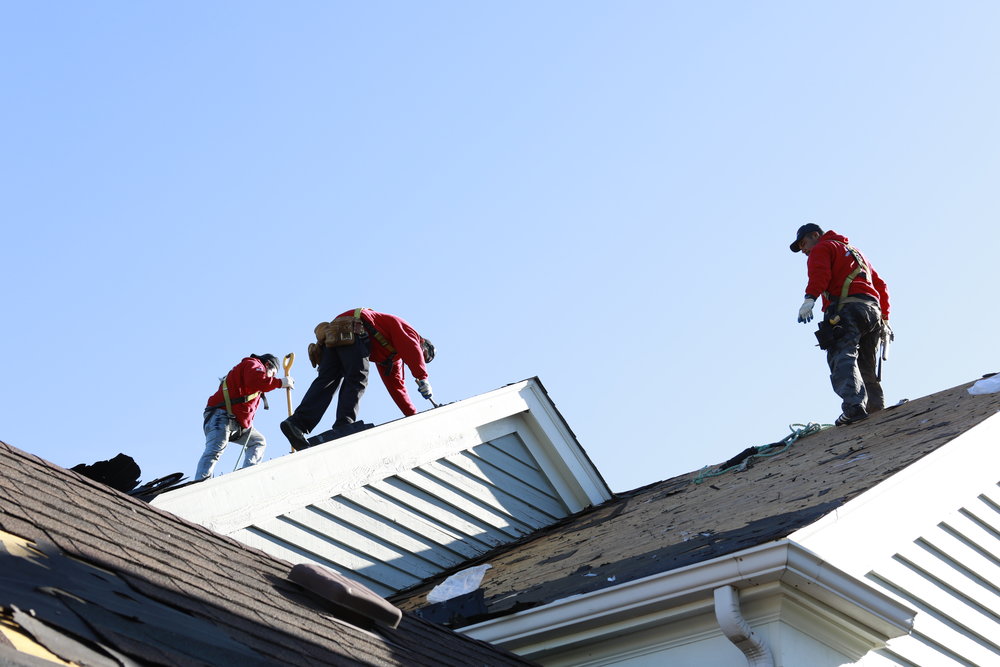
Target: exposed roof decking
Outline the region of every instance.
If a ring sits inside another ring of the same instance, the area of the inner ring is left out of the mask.
[[[969,396],[964,385],[881,412],[854,426],[829,429],[799,440],[793,447],[773,458],[761,459],[745,471],[728,473],[694,485],[694,472],[622,494],[600,506],[579,513],[516,544],[497,549],[476,561],[492,564],[482,583],[487,607],[487,617],[541,605],[708,560],[788,536],[824,516],[993,415],[1000,409],[1000,395]],[[394,598],[405,609],[420,609],[433,581]],[[734,454],[748,443],[734,445]]]

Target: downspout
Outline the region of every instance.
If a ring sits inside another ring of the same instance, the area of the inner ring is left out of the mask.
[[[714,590],[715,615],[720,628],[727,638],[746,656],[749,667],[775,667],[775,661],[770,648],[763,638],[755,634],[741,613],[738,590],[731,586],[722,586]]]

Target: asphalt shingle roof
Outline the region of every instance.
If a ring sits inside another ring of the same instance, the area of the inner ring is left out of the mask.
[[[70,658],[88,655],[93,664],[172,664],[249,665],[262,664],[399,665],[514,665],[531,664],[509,653],[405,613],[397,630],[352,619],[287,579],[292,565],[0,442],[0,530],[9,535],[0,541],[0,616],[32,631],[38,642]],[[0,659],[33,664],[29,655],[14,653],[0,635]],[[38,552],[28,556],[10,535],[33,543]]]
[[[699,470],[625,493],[467,563],[456,570],[480,563],[491,564],[482,582],[483,605],[469,616],[451,619],[456,627],[609,587],[725,555],[782,538],[810,524],[1000,411],[1000,394],[970,396],[966,384],[876,413],[866,421],[807,435],[773,457],[753,459],[747,469],[732,471],[697,482]],[[440,610],[426,604],[426,592],[452,571],[392,598],[402,609],[417,610],[431,618],[441,618]],[[747,443],[734,446],[734,456]]]

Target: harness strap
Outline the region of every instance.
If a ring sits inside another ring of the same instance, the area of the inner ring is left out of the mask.
[[[353,315],[356,320],[361,322],[368,333],[373,337],[386,349],[390,356],[390,361],[392,356],[396,354],[396,350],[383,335],[369,323],[360,316],[360,315],[364,308],[356,308]]]
[[[224,402],[216,405],[209,405],[207,409],[216,409],[224,406],[228,415],[232,417],[234,414],[232,410],[232,406],[251,401],[262,395],[260,391],[244,396],[235,398],[231,398],[228,388],[226,379],[225,377],[220,379],[220,386],[223,392]],[[265,400],[265,410],[266,408],[266,397]]]
[[[834,318],[831,318],[831,322],[835,324],[839,317],[839,313],[847,300],[850,287],[853,282],[858,276],[862,276],[867,282],[871,283],[870,276],[871,275],[869,267],[860,253],[856,248],[847,244],[834,240],[834,242],[844,246],[851,255],[857,265],[855,268],[846,278],[841,289],[840,297],[837,302],[836,314]],[[827,299],[831,298],[829,292],[825,292]]]

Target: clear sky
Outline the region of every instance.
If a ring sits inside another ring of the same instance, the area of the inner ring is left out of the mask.
[[[201,410],[223,374],[248,353],[295,354],[296,403],[314,374],[304,355],[315,324],[357,305],[400,315],[437,344],[438,355],[429,370],[438,401],[453,402],[537,375],[612,488],[620,492],[726,460],[747,447],[780,440],[794,422],[832,422],[841,411],[810,326],[795,323],[805,285],[805,258],[787,249],[797,227],[808,220],[848,235],[890,285],[896,341],[884,372],[887,403],[916,398],[998,371],[997,220],[1000,207],[1000,4],[991,1],[703,2],[566,0],[497,2],[171,1],[16,2],[0,1],[0,222],[3,242],[1,346],[7,371],[0,392],[0,439],[68,468],[125,453],[137,459],[145,482],[176,471],[192,475],[203,446]],[[287,454],[277,423],[287,414],[282,391],[255,423],[270,441],[265,459]],[[400,417],[377,377],[373,377],[359,416],[377,424]],[[231,446],[216,471],[232,471],[237,451]]]

